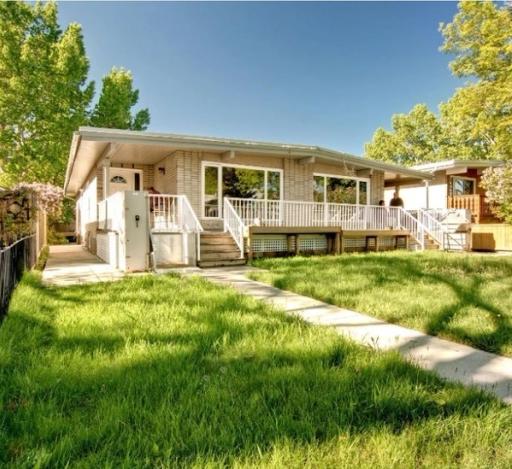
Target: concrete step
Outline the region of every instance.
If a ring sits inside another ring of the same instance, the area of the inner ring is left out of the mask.
[[[214,267],[231,266],[241,265],[245,265],[246,263],[245,259],[227,259],[225,260],[208,260],[204,261],[204,260],[199,261],[198,265],[202,268]]]

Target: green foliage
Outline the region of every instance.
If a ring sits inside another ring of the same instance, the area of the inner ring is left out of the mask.
[[[57,8],[55,3],[37,3],[32,6],[22,2],[0,2],[0,123],[0,159],[2,183],[7,184],[23,181],[28,182],[38,181],[62,185],[71,135],[74,130],[86,121],[87,109],[93,94],[93,83],[87,83],[89,63],[85,53],[80,25],[72,23],[62,32],[57,22]]]
[[[313,327],[224,287],[217,286],[198,278],[181,279],[175,276],[135,276],[118,282],[60,288],[43,288],[35,274],[27,274],[14,293],[8,314],[0,330],[0,465],[7,467],[152,467],[240,468],[459,467],[510,467],[512,463],[512,409],[485,395],[450,384],[403,361],[397,354],[377,352],[346,341],[327,328]]]
[[[427,161],[445,160],[448,148],[442,145],[445,140],[443,129],[435,114],[431,112],[425,104],[417,104],[409,114],[397,114],[392,117],[392,131],[388,132],[382,128],[377,129],[373,137],[373,141],[367,144],[365,149],[367,158],[380,159],[385,161],[407,166],[418,164]]]
[[[88,81],[89,62],[85,52],[81,26],[73,22],[62,32],[57,21],[57,6],[55,2],[29,4],[21,2],[0,2],[0,184],[9,186],[19,182],[43,182],[63,186],[72,133],[80,126],[88,124],[101,126],[145,130],[149,122],[149,111],[144,109],[131,116],[130,109],[138,101],[138,90],[133,90],[131,72],[121,69],[114,69],[104,78],[102,92],[97,105],[91,113],[90,107],[94,92],[94,83]]]
[[[133,89],[133,79],[130,71],[123,69],[113,68],[103,79],[102,91],[99,100],[92,113],[90,122],[93,126],[100,127],[123,129],[140,130],[145,130],[150,122],[149,109],[142,109],[132,116],[131,109],[138,103],[139,91]]]
[[[49,254],[49,248],[48,246],[44,246],[41,250],[37,261],[34,267],[35,270],[40,271],[44,270]]]
[[[501,7],[491,1],[476,2],[464,1],[459,4],[459,11],[450,24],[439,26],[445,40],[441,50],[454,56],[450,66],[454,76],[472,80],[457,90],[447,102],[441,103],[439,116],[425,110],[422,120],[416,114],[417,105],[409,115],[395,115],[392,119],[392,132],[377,129],[371,142],[366,145],[365,152],[367,157],[409,165],[449,158],[466,159],[512,159],[512,68],[512,9],[506,5]],[[426,138],[416,138],[425,134]]]
[[[417,253],[393,251],[384,253],[285,259],[264,259],[255,262],[256,266],[266,269],[252,274],[255,279],[268,282],[277,287],[293,291],[344,307],[363,312],[387,321],[467,344],[491,352],[512,356],[512,258],[432,252]],[[335,280],[325,282],[326,278]]]
[[[486,198],[491,204],[492,209],[497,216],[506,222],[512,224],[512,162],[507,162],[505,166],[497,168],[489,168],[484,171],[481,181],[481,185],[486,191]]]

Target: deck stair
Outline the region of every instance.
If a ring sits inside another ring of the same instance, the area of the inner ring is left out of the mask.
[[[426,234],[425,233],[424,240],[424,249],[427,250],[439,250],[440,246],[438,242],[431,237],[430,235]]]
[[[198,263],[200,267],[214,267],[225,266],[244,265],[246,262],[245,258],[240,258],[240,251],[233,238],[229,233],[220,231],[203,231],[200,236],[200,260]]]

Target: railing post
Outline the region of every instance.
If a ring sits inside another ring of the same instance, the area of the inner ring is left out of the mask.
[[[328,209],[329,205],[326,201],[324,204],[324,226],[327,227],[328,225]],[[314,206],[313,207],[314,209]]]

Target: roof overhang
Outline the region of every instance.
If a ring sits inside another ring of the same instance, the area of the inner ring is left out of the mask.
[[[416,179],[431,179],[429,174],[415,169],[405,168],[344,153],[316,146],[206,137],[184,135],[86,127],[82,127],[73,134],[64,187],[66,195],[74,195],[80,190],[100,159],[107,154],[114,162],[122,153],[123,163],[155,164],[167,155],[177,150],[206,151],[217,153],[239,152],[243,154],[263,154],[301,159],[305,161],[308,159],[343,164],[352,168],[356,171],[367,171],[371,174],[373,170],[383,171],[386,179],[398,179],[402,177]]]
[[[439,171],[457,170],[458,169],[464,170],[466,168],[474,168],[481,169],[479,168],[497,167],[501,166],[505,163],[500,160],[457,160],[446,160],[413,166],[413,169],[427,172],[432,174]]]

